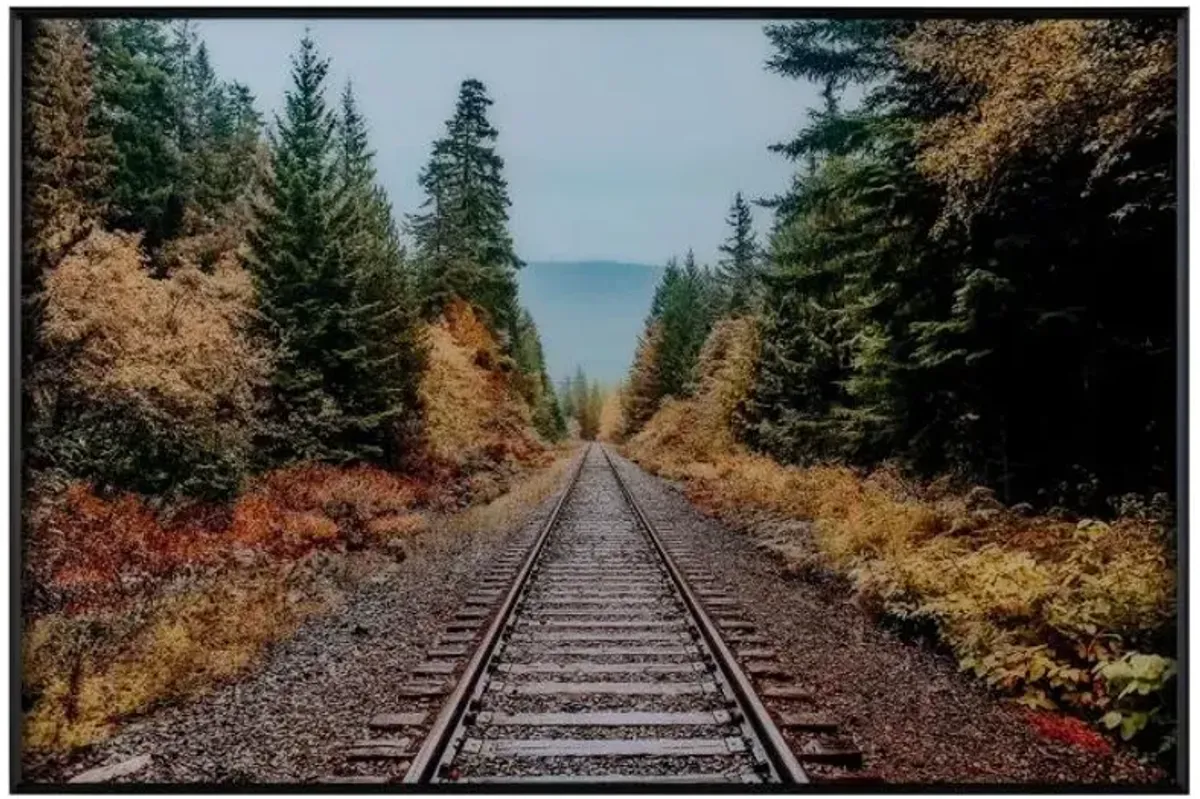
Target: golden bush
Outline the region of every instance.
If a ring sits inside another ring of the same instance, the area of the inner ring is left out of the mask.
[[[1023,153],[1072,152],[1080,150],[1094,154],[1097,173],[1115,164],[1131,141],[1174,118],[1175,42],[1170,34],[1145,43],[1132,36],[1123,21],[1105,20],[970,21],[946,19],[924,21],[901,46],[902,56],[915,68],[923,70],[979,99],[960,112],[942,116],[924,126],[919,168],[948,189],[951,212],[967,217],[987,194],[1007,165]]]
[[[149,273],[140,246],[140,237],[135,234],[96,232],[78,246],[46,278],[46,304],[42,336],[47,347],[56,352],[70,351],[66,377],[83,391],[93,395],[129,397],[142,404],[163,408],[182,418],[192,419],[250,415],[254,387],[265,379],[269,364],[265,353],[245,333],[254,308],[253,282],[231,254],[219,259],[210,274],[184,264],[167,279],[157,279]]]
[[[474,463],[527,462],[540,459],[545,449],[531,429],[532,411],[510,381],[510,373],[503,368],[505,360],[493,335],[468,304],[458,300],[445,310],[442,320],[428,328],[429,355],[427,368],[422,376],[420,391],[424,409],[424,431],[428,452],[437,460],[458,466]]]
[[[628,454],[663,476],[684,481],[694,501],[736,520],[750,508],[812,524],[790,526],[791,536],[809,541],[777,539],[771,545],[802,571],[818,566],[847,577],[864,607],[903,625],[935,630],[957,655],[960,664],[996,688],[1038,708],[1067,708],[1088,714],[1129,737],[1151,720],[1163,684],[1173,673],[1173,660],[1139,649],[1151,648],[1175,618],[1175,571],[1166,531],[1138,518],[1073,523],[1050,517],[1021,517],[1003,508],[982,488],[964,494],[940,485],[917,485],[889,466],[866,475],[838,465],[795,468],[749,452],[734,441],[731,422],[748,390],[756,344],[751,324],[735,320],[716,326],[701,357],[699,389],[690,401],[668,401],[627,445]],[[1131,675],[1130,661],[1138,664],[1141,682]],[[1137,689],[1110,688],[1110,679]]]

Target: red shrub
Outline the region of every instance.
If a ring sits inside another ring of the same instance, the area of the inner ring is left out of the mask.
[[[1048,739],[1059,741],[1091,751],[1102,753],[1112,752],[1112,743],[1081,718],[1044,711],[1028,711],[1027,716],[1029,722],[1039,734]]]
[[[221,533],[202,526],[206,516],[200,512],[188,515],[177,528],[166,529],[153,512],[139,497],[127,493],[108,500],[95,494],[88,483],[72,483],[35,532],[30,545],[30,567],[36,580],[49,594],[50,604],[76,608],[137,594],[159,579],[169,575],[185,564],[204,565],[217,561],[221,548]]]

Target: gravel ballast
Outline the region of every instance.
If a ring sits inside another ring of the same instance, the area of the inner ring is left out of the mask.
[[[951,659],[929,647],[907,642],[877,627],[852,601],[844,585],[811,581],[788,571],[783,560],[759,544],[777,532],[768,521],[745,523],[746,531],[736,531],[698,510],[687,498],[680,486],[652,475],[614,452],[614,460],[632,492],[655,524],[663,523],[700,558],[741,610],[770,641],[792,682],[812,692],[814,712],[833,718],[864,754],[865,772],[887,783],[1060,783],[1098,785],[1164,783],[1167,775],[1126,752],[1100,753],[1042,737],[1029,724],[1022,709],[988,694],[984,686],[958,671]]]
[[[22,776],[28,782],[63,783],[89,769],[117,764],[149,754],[151,763],[116,781],[140,783],[231,783],[312,782],[340,771],[347,745],[364,737],[369,719],[397,708],[394,688],[412,668],[424,660],[426,650],[473,590],[499,552],[533,536],[565,483],[567,469],[552,494],[509,529],[449,530],[437,524],[405,544],[405,560],[368,577],[338,611],[308,620],[294,636],[271,647],[261,667],[195,701],[164,707],[132,722],[107,741],[58,763],[45,764]]]

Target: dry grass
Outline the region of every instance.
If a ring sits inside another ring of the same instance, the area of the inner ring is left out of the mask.
[[[135,497],[98,498],[82,484],[73,488],[73,499],[57,511],[58,557],[38,570],[52,590],[69,593],[73,600],[35,617],[23,631],[23,693],[32,706],[23,719],[23,746],[29,751],[67,750],[103,739],[123,721],[162,703],[190,698],[257,665],[269,643],[287,637],[309,616],[329,610],[354,583],[353,570],[377,568],[379,557],[357,560],[345,550],[378,546],[425,531],[427,522],[411,505],[435,492],[408,479],[366,467],[349,469],[310,465],[267,474],[236,506],[222,528],[217,516],[192,511],[172,520],[160,519]],[[511,525],[558,486],[571,462],[569,447],[549,453],[552,465],[523,475],[503,496],[444,519],[448,530],[500,529]],[[197,574],[201,563],[213,567]]]
[[[913,483],[888,467],[867,476],[837,465],[798,469],[749,452],[732,440],[729,423],[748,384],[748,335],[717,328],[702,359],[703,386],[692,401],[667,403],[627,448],[635,459],[659,474],[684,481],[694,501],[733,520],[750,509],[813,524],[774,546],[800,571],[827,570],[849,579],[864,607],[911,630],[934,630],[954,651],[963,667],[1035,708],[1067,707],[1094,717],[1114,709],[1132,725],[1143,724],[1174,664],[1157,657],[1146,665],[1144,697],[1137,688],[1118,700],[1119,687],[1107,679],[1135,652],[1156,652],[1174,617],[1175,571],[1166,531],[1140,519],[1070,522],[1048,517],[1022,517],[1001,507],[984,488],[965,493]]]
[[[550,465],[518,483],[498,498],[486,504],[477,505],[449,517],[445,526],[450,530],[461,531],[480,529],[504,529],[516,523],[530,509],[548,498],[561,483],[571,464],[573,455],[578,445],[562,445],[554,450],[555,459]]]
[[[53,614],[35,620],[25,633],[23,645],[23,692],[35,701],[31,711],[24,716],[22,742],[26,751],[65,750],[97,742],[110,734],[119,722],[161,703],[197,696],[214,684],[240,673],[258,661],[268,643],[290,634],[306,616],[324,607],[328,599],[322,592],[300,591],[288,585],[297,568],[289,564],[254,572],[235,571],[142,604],[133,611],[73,615]]]

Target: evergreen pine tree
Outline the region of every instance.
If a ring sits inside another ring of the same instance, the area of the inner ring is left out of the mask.
[[[273,135],[272,170],[265,203],[259,208],[247,264],[256,279],[264,332],[277,351],[271,396],[271,421],[262,453],[270,463],[296,459],[350,460],[356,453],[344,446],[354,424],[339,399],[353,390],[365,349],[354,313],[354,277],[346,268],[344,232],[338,220],[340,197],[335,132],[337,120],[324,101],[324,85],[329,62],[321,58],[311,37],[306,33],[292,62],[292,86],[286,93],[283,117],[277,116]]]
[[[724,295],[724,302],[727,312],[733,316],[755,311],[760,296],[759,252],[752,225],[753,221],[750,207],[739,190],[735,196],[727,221],[730,229],[729,238],[718,248],[726,256],[718,265],[717,278]]]
[[[589,385],[585,374],[581,366],[578,365],[570,386],[571,405],[573,412],[573,416],[582,429],[586,417],[588,406],[588,393]]]
[[[183,161],[178,132],[178,109],[179,89],[171,45],[163,23],[148,19],[96,20],[88,27],[97,52],[95,67],[99,129],[113,141],[113,170],[107,206],[107,222],[115,228],[145,232],[145,245],[153,251],[178,231],[183,217],[184,198],[182,192]]]
[[[574,419],[575,415],[571,377],[563,377],[559,385],[557,393],[560,405],[560,410],[564,420],[564,424],[568,421]]]
[[[652,315],[661,325],[662,331],[658,351],[657,386],[662,396],[684,397],[690,394],[699,352],[716,316],[717,305],[711,275],[696,264],[693,252],[689,248],[682,269],[669,264],[661,285],[661,293],[657,293],[652,308]]]
[[[469,78],[462,83],[454,115],[446,123],[446,134],[434,143],[430,160],[418,178],[426,194],[421,213],[409,216],[410,229],[417,243],[422,273],[421,287],[427,310],[436,314],[455,295],[474,303],[488,312],[493,329],[511,343],[518,319],[515,271],[523,265],[516,255],[507,229],[509,200],[501,156],[494,151],[498,132],[487,119],[487,109],[492,103],[482,82]]]
[[[344,446],[358,457],[398,463],[417,436],[420,374],[424,364],[424,350],[414,292],[386,196],[377,183],[365,120],[358,108],[352,87],[348,83],[342,95],[337,137],[338,223],[342,260],[341,269],[352,281],[350,328],[360,346],[348,359],[349,376],[339,400],[352,423]]]

